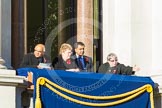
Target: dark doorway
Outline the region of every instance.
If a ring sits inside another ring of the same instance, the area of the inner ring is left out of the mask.
[[[66,20],[76,18],[76,0],[60,0],[62,1],[56,0],[12,0],[12,57],[11,59],[12,65],[15,69],[19,67],[20,62],[21,62],[24,55],[25,53],[33,52],[35,44],[40,43],[47,44],[47,51],[51,50],[50,51],[48,55],[50,55],[52,60],[56,55],[57,57],[58,53],[59,44],[66,42],[70,39],[68,38],[75,37],[76,35],[76,24],[73,23],[62,30],[58,32],[58,25]],[[47,42],[47,40],[53,40],[49,43]],[[51,33],[51,32],[55,32],[55,36]],[[74,40],[70,42],[72,45]],[[47,37],[51,36],[50,39]]]

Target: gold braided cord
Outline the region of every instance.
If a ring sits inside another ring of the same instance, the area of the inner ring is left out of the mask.
[[[82,94],[75,92],[72,91],[62,87],[54,83],[47,79],[44,79],[45,81],[58,89],[59,89],[70,94],[80,97],[84,98],[93,99],[101,100],[114,99],[128,96],[129,95],[130,95],[142,90],[142,89],[146,89],[148,85],[148,84],[143,86],[139,88],[126,93],[121,94],[112,96],[94,96]]]
[[[71,91],[56,84],[52,82],[45,78],[41,77],[39,78],[38,78],[36,87],[37,91],[36,89],[36,97],[35,108],[41,108],[40,92],[39,85],[43,85],[45,86],[60,96],[62,96],[64,98],[76,103],[89,106],[96,106],[100,107],[116,105],[122,103],[123,103],[132,99],[136,97],[146,91],[150,93],[150,96],[151,108],[154,108],[153,93],[152,86],[149,84],[147,84],[139,88],[129,92],[117,95],[111,96],[94,96],[82,94],[75,92]],[[94,103],[82,101],[75,99],[64,94],[55,89],[55,88],[59,89],[70,94],[80,97],[91,99],[95,99],[99,100],[103,99],[107,100],[105,99],[113,99],[125,97],[125,98],[112,102],[102,103]],[[53,86],[55,87],[52,87]]]
[[[118,101],[111,102],[101,103],[94,103],[81,101],[70,97],[64,94],[63,94],[52,87],[48,84],[46,82],[45,86],[46,86],[51,90],[60,96],[73,102],[84,105],[91,106],[103,107],[108,106],[116,105],[122,103],[123,103],[132,99],[139,95],[145,91],[145,89],[138,92],[126,98],[118,100]]]
[[[154,101],[153,96],[153,92],[150,93],[150,98],[151,108],[154,108]]]
[[[36,97],[35,104],[35,108],[42,108],[42,106],[40,96],[40,91],[39,86],[41,78],[38,78],[37,82],[36,83]]]

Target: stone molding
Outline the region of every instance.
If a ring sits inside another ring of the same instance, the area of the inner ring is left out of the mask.
[[[16,71],[14,70],[8,70],[0,69],[0,87],[1,85],[10,86],[26,86],[27,84],[27,78],[23,76],[18,76],[16,75]]]

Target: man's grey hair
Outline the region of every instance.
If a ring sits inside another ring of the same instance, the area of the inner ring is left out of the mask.
[[[113,58],[111,57],[115,57],[116,61],[118,59],[116,54],[114,53],[109,53],[107,57],[107,61],[109,61]]]

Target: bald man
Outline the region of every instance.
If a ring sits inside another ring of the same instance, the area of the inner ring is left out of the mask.
[[[51,63],[51,62],[50,58],[46,55],[44,54],[45,52],[45,46],[42,44],[37,44],[34,49],[34,52],[33,53],[29,53],[25,55],[20,65],[21,68],[25,67],[40,68],[41,68],[39,64],[42,63]]]

